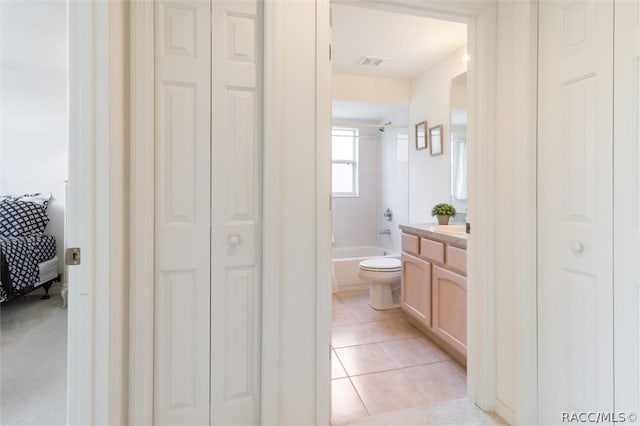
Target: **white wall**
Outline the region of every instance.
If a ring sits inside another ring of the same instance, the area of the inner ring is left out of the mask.
[[[382,135],[380,147],[380,209],[378,215],[379,229],[391,229],[391,235],[379,235],[379,245],[384,248],[399,253],[401,249],[400,230],[398,225],[408,223],[408,140],[408,128],[400,128],[388,127]],[[402,112],[386,118],[385,122],[389,121],[393,124],[406,124],[408,120],[408,112]],[[382,216],[388,207],[393,211],[393,218],[390,223]],[[399,140],[400,135],[405,140],[405,143]]]
[[[434,222],[435,218],[431,218],[431,209],[436,203],[450,202],[450,86],[452,78],[466,71],[466,65],[463,61],[463,56],[466,51],[465,46],[411,81],[411,100],[409,110],[410,139],[409,162],[409,214],[408,219],[410,223],[417,223]],[[428,127],[443,124],[443,155],[431,156],[429,149],[415,150],[415,124],[428,120]]]
[[[407,79],[377,77],[362,75],[354,75],[334,73],[332,76],[332,99],[378,103],[397,104],[407,104],[411,97],[411,82]]]
[[[61,270],[64,227],[65,180],[67,179],[68,157],[67,68],[66,25],[66,2],[59,0],[41,2],[2,1],[0,7],[0,193],[7,194],[42,192],[50,192],[54,195],[47,212],[51,220],[45,232],[56,236]]]
[[[359,192],[357,197],[333,197],[332,203],[333,227],[333,247],[361,246],[378,246],[378,214],[380,206],[380,171],[379,167],[380,141],[380,133],[377,128],[367,127],[360,127],[359,132],[359,147],[358,170]],[[349,122],[353,121],[345,119]]]

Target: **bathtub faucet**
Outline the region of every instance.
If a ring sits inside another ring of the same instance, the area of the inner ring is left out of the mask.
[[[379,230],[379,235],[388,235],[390,236],[391,234],[391,230],[389,229],[383,229]]]

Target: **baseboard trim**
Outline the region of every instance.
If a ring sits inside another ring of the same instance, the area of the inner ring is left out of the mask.
[[[515,420],[515,416],[514,412],[498,399],[496,399],[495,404],[495,413],[499,416],[505,421],[509,424],[514,424]]]

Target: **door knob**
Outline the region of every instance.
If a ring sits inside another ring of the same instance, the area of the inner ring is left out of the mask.
[[[228,240],[229,245],[234,246],[238,245],[239,244],[241,240],[239,236],[237,235],[231,235]]]
[[[584,249],[583,244],[577,241],[573,241],[570,246],[572,251],[576,253],[581,253],[583,250]]]

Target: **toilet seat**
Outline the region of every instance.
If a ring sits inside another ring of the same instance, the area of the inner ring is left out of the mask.
[[[361,270],[375,272],[401,272],[402,268],[400,259],[389,257],[379,257],[365,260],[359,263],[359,267]]]

